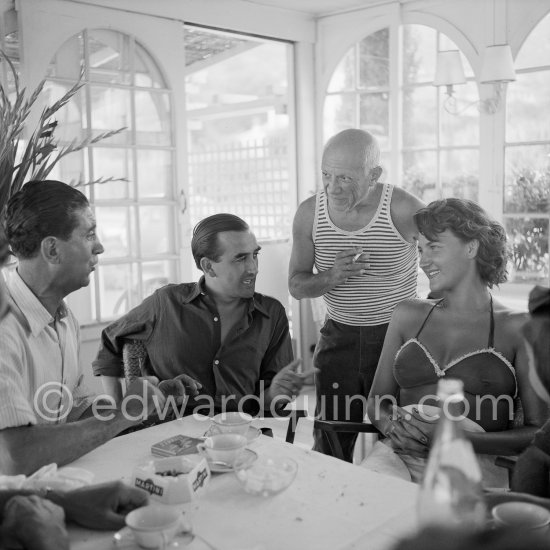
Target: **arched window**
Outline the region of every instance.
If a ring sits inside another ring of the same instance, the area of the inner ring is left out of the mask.
[[[362,128],[374,134],[379,141],[382,155],[381,162],[385,172],[382,177],[387,181],[402,186],[427,202],[443,196],[458,196],[476,200],[478,196],[479,172],[479,112],[473,105],[479,96],[471,67],[463,55],[462,60],[468,82],[461,90],[461,103],[467,107],[457,116],[444,110],[444,89],[432,86],[437,50],[459,49],[446,35],[427,26],[410,24],[399,27],[401,49],[393,53],[390,47],[392,28],[385,28],[371,34],[353,46],[344,56],[334,72],[329,84],[324,105],[324,139],[345,128],[353,127]],[[399,83],[398,87],[390,87],[391,81]]]
[[[534,29],[521,48],[515,61],[517,80],[508,90],[505,153],[504,220],[513,245],[513,268],[512,281],[520,287],[523,283],[525,293],[536,283],[549,285],[549,242],[550,156],[550,127],[546,113],[550,112],[550,13]]]
[[[103,132],[124,128],[121,132],[64,158],[52,176],[73,183],[113,178],[122,180],[84,186],[83,190],[90,198],[98,223],[98,232],[105,248],[97,274],[86,293],[91,303],[78,302],[71,305],[80,319],[102,321],[119,316],[138,303],[157,287],[177,279],[178,271],[174,155],[172,124],[172,100],[169,88],[156,62],[132,36],[111,30],[94,29],[83,31],[65,42],[49,65],[44,95],[45,102],[50,105],[72,86],[82,72],[84,85],[60,113],[58,136],[64,144],[75,138],[92,138]]]

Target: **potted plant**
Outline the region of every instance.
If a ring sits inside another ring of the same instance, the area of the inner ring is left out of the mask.
[[[121,132],[124,128],[106,132],[80,140],[75,139],[66,145],[59,146],[55,138],[57,123],[53,116],[68,103],[83,85],[80,80],[53,104],[43,109],[33,131],[24,132],[30,115],[45,85],[45,80],[41,81],[34,91],[28,94],[25,88],[21,88],[18,73],[12,62],[3,51],[0,56],[7,62],[12,73],[14,90],[11,94],[0,82],[0,223],[2,223],[8,199],[28,181],[46,179],[56,164],[65,156]],[[87,184],[114,181],[117,178],[100,178]],[[83,182],[69,182],[77,185]]]

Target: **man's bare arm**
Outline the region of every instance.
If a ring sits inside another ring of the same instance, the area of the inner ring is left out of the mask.
[[[55,463],[61,465],[69,463],[106,442],[124,430],[139,423],[155,411],[157,406],[163,407],[164,398],[159,390],[142,379],[137,379],[129,389],[129,396],[136,396],[128,400],[126,409],[99,409],[99,413],[106,419],[102,420],[96,415],[79,421],[62,424],[45,424],[7,428],[0,431],[0,471],[6,475],[30,474],[46,464]]]
[[[352,248],[339,252],[336,256],[334,264],[331,268],[320,273],[313,273],[314,261],[314,246],[312,236],[313,225],[315,210],[315,197],[311,197],[302,203],[297,210],[293,224],[293,242],[289,270],[289,290],[292,296],[297,299],[320,297],[338,285],[344,283],[349,277],[360,274],[364,266],[361,262],[354,262],[353,258],[363,250],[356,248]]]

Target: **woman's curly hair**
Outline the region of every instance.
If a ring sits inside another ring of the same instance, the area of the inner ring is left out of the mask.
[[[479,244],[476,260],[479,274],[482,280],[491,288],[507,280],[507,262],[510,254],[505,229],[501,224],[490,218],[486,212],[476,203],[470,200],[457,198],[448,198],[431,202],[428,206],[421,209],[414,214],[414,219],[420,233],[433,242],[438,240],[438,235],[448,229],[457,237],[465,242],[477,240]]]

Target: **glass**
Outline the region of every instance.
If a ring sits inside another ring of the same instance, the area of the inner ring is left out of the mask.
[[[136,143],[146,145],[170,145],[172,141],[171,130],[171,106],[169,94],[165,92],[143,91],[135,91],[135,107],[136,117],[135,121],[136,131]]]
[[[333,73],[328,88],[328,92],[336,92],[354,89],[355,85],[355,70],[356,48],[354,45],[353,47],[349,49],[340,62]]]
[[[74,140],[81,141],[86,137],[85,128],[86,122],[84,90],[80,89],[67,103],[56,112],[53,121],[55,125],[54,131],[56,140],[62,143],[68,143]],[[48,80],[45,83],[41,99],[43,107],[50,106],[59,100],[72,86],[68,84]]]
[[[440,173],[443,197],[455,197],[469,199],[477,202],[478,198],[479,180],[479,149],[463,150],[441,151]]]
[[[135,77],[135,81],[134,83],[136,87],[167,88],[167,86],[159,68],[153,59],[143,47],[139,44],[135,43],[134,53]]]
[[[139,149],[137,153],[138,187],[138,195],[140,199],[147,198],[172,198],[173,194],[173,173],[174,169],[172,152],[163,150],[151,150]]]
[[[406,147],[427,147],[436,146],[437,128],[436,104],[437,92],[437,88],[432,86],[421,86],[412,88],[408,87],[404,88],[403,93],[403,145]]]
[[[98,133],[125,127],[127,129],[120,133],[109,138],[109,144],[124,144],[129,143],[131,122],[132,121],[131,112],[130,90],[104,87],[91,85],[90,89],[92,116],[92,130],[95,136]]]
[[[477,101],[479,100],[478,88],[475,82],[469,82],[465,85],[461,86],[454,91],[457,97],[456,108],[459,113],[458,115],[451,114],[445,110],[445,108],[440,109],[440,144],[446,146],[471,145],[479,145],[479,123],[480,119]],[[447,97],[444,87],[439,87],[440,101],[444,102]]]
[[[550,69],[534,73],[517,74],[517,80],[507,86],[506,113],[507,117],[506,128],[506,138],[508,142],[540,140],[550,140],[550,126],[547,119],[540,114],[550,112]],[[547,63],[550,64],[550,56]]]
[[[157,289],[171,282],[177,282],[177,268],[176,261],[170,261],[147,262],[142,262],[142,287],[143,299],[149,296]]]
[[[88,70],[88,77],[91,82],[110,84],[122,84],[131,85],[130,58],[130,51],[129,36],[115,31],[94,29],[88,32],[88,53],[89,57]]]
[[[403,188],[427,203],[440,198],[439,190],[437,188],[437,153],[434,151],[426,152],[407,152],[403,154]]]
[[[359,87],[369,89],[384,87],[389,87],[389,28],[385,28],[368,36],[359,43]]]
[[[137,277],[136,273],[137,269],[130,264],[114,265],[100,265],[97,271],[99,278],[99,292],[101,315],[102,321],[118,317],[128,312],[131,308],[139,303],[139,298],[136,285]]]
[[[132,174],[132,153],[130,149],[109,148],[93,147],[92,154],[94,170],[94,179],[103,178],[109,178],[120,179],[124,178],[129,181],[110,181],[103,183],[94,185],[94,200],[115,199],[125,199],[130,197],[130,188],[129,182],[133,179]]]
[[[172,206],[153,205],[155,206],[139,206],[141,256],[149,256],[158,254],[175,253],[175,245],[174,241],[175,237],[173,229],[175,227],[174,220],[174,212]]]
[[[432,82],[435,74],[436,49],[436,31],[428,27],[421,25],[403,25],[403,82],[407,84],[426,82]]]
[[[520,50],[514,62],[516,70],[526,68],[530,68],[549,65],[550,56],[550,13],[545,18],[540,21],[525,41]]]
[[[516,212],[548,212],[548,202],[550,198],[550,144],[541,145],[505,147],[505,172],[504,211],[509,213]]]
[[[131,236],[133,233],[130,229],[130,208],[121,206],[117,207],[95,206],[95,212],[97,223],[97,231],[100,239],[105,249],[102,259],[126,258],[131,255]]]
[[[83,64],[84,50],[84,39],[81,33],[67,40],[56,53],[49,65],[47,69],[47,77],[54,77],[71,80],[75,82],[79,80]]]
[[[344,129],[356,127],[356,96],[353,94],[339,94],[337,95],[330,95],[325,97],[324,110],[324,142],[333,135]]]
[[[389,93],[375,93],[361,94],[359,99],[360,101],[360,120],[359,127],[373,134],[377,139],[381,148],[386,149],[390,147],[389,138]]]
[[[510,218],[505,217],[505,225],[512,251],[512,268],[509,279],[513,282],[530,283],[548,285],[549,269],[549,218]]]

